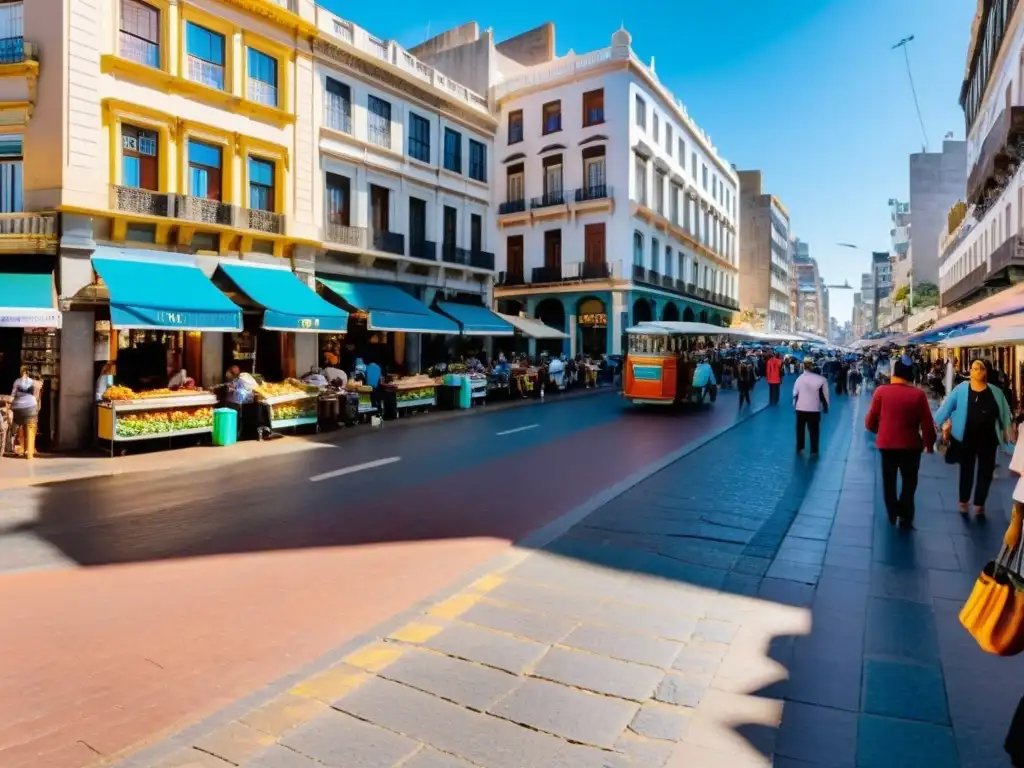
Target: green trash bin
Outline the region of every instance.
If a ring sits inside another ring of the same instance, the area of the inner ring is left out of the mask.
[[[228,408],[216,408],[213,414],[213,430],[212,437],[213,445],[218,446],[226,446],[233,445],[237,440],[237,424],[238,414],[234,409]]]

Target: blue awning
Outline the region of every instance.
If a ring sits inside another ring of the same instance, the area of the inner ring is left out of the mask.
[[[242,327],[242,310],[218,289],[196,264],[161,258],[160,252],[132,251],[101,247],[93,254],[92,265],[109,290],[111,322],[115,328],[125,329],[238,332]]]
[[[270,330],[304,332],[343,332],[347,330],[348,313],[325,300],[304,284],[289,270],[277,267],[251,264],[222,262],[218,268],[250,299],[264,308],[263,328]]]
[[[450,302],[437,302],[437,308],[460,324],[463,335],[472,336],[510,336],[514,334],[513,326],[483,306],[462,304]]]
[[[459,335],[459,327],[455,322],[431,310],[425,305],[397,286],[374,283],[360,283],[321,278],[317,278],[319,282],[339,298],[349,310],[368,313],[367,326],[369,330],[382,331],[398,331],[434,334]]]
[[[61,328],[61,313],[56,309],[53,276],[51,272],[39,273],[0,273],[0,327],[41,328]]]

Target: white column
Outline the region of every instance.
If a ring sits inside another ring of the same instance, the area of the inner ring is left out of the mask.
[[[59,430],[57,436],[58,449],[64,451],[84,448],[91,444],[95,437],[92,433],[95,382],[93,353],[94,349],[95,316],[92,311],[65,311],[62,318],[59,390],[58,394]]]
[[[621,291],[612,291],[612,304],[611,311],[608,318],[608,332],[611,336],[611,354],[621,354],[623,350],[621,349],[622,323],[622,314],[625,310],[625,294]]]
[[[569,338],[569,354],[570,358],[574,358],[577,353],[577,317],[574,313],[567,316],[567,322]]]

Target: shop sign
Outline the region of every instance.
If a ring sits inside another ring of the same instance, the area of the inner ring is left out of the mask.
[[[173,326],[171,327],[184,326],[187,324],[188,317],[185,313],[179,312],[157,311],[157,322],[162,325]]]
[[[577,324],[581,326],[594,327],[607,327],[607,315],[603,313],[593,313],[591,314],[582,314],[578,316]]]
[[[0,310],[0,327],[31,328],[61,328],[61,313],[53,311],[46,311],[34,312],[30,311],[20,312],[16,311],[12,312]]]
[[[318,329],[320,326],[320,318],[314,318],[312,319],[300,319],[298,325],[299,323],[299,328],[306,329]]]

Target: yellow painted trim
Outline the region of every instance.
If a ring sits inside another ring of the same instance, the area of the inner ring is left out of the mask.
[[[256,239],[273,241],[283,249],[287,246],[302,246],[320,249],[324,249],[324,244],[318,241],[264,232],[255,233],[251,230],[222,225],[195,222],[190,220],[164,217],[70,205],[57,206],[56,212],[110,219],[124,219],[130,222],[157,225],[163,224],[177,228],[177,241],[188,245],[188,240],[182,241],[183,232],[189,230],[193,232],[198,231],[226,233],[242,237],[252,237]],[[26,238],[25,234],[17,237]]]
[[[226,4],[234,7],[256,18],[272,23],[289,30],[293,30],[305,36],[315,36],[320,31],[316,25],[281,6],[268,0],[221,0]]]
[[[162,193],[171,193],[175,191],[173,169],[176,127],[176,118],[161,111],[115,99],[105,99],[103,103],[104,119],[108,135],[109,147],[108,151],[110,184],[117,185],[122,183],[123,166],[122,157],[122,125],[126,122],[132,125],[156,131],[158,135],[158,191]]]
[[[245,82],[243,86],[243,95],[247,96],[248,92],[249,53],[250,49],[256,50],[274,59],[276,63],[277,77],[277,104],[269,108],[265,105],[246,99],[243,106],[248,110],[255,108],[271,109],[294,118],[292,110],[290,75],[293,65],[294,49],[262,36],[246,30],[242,32],[243,56],[243,68]]]
[[[108,74],[119,76],[163,93],[173,93],[190,97],[213,106],[217,106],[237,114],[242,114],[281,127],[296,123],[296,115],[286,110],[257,103],[225,91],[218,90],[197,82],[109,54],[104,54],[101,58],[101,71]]]
[[[38,77],[39,71],[39,61],[27,60],[22,62],[0,65],[0,77]]]
[[[181,194],[191,195],[189,184],[189,158],[188,148],[190,140],[221,147],[221,202],[234,205],[238,204],[236,185],[236,156],[238,149],[237,134],[212,126],[188,120],[180,120],[179,142],[181,159],[179,169],[179,180]]]

